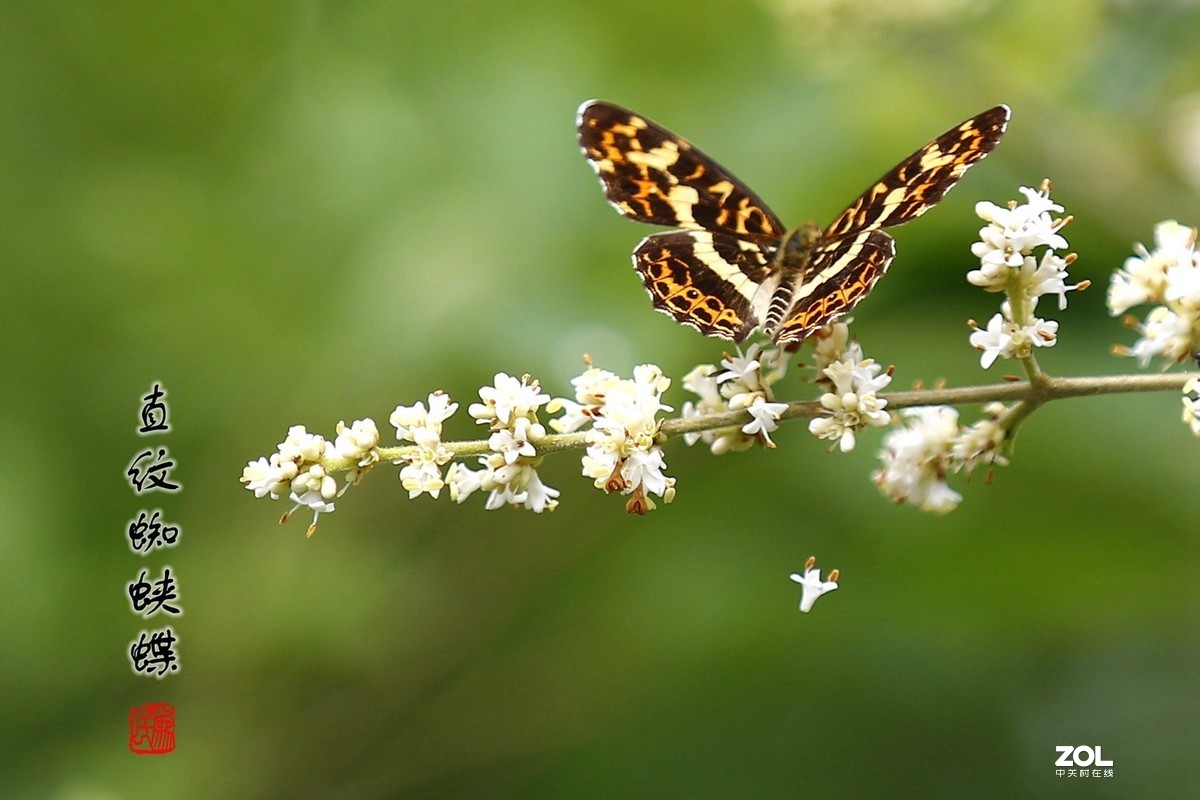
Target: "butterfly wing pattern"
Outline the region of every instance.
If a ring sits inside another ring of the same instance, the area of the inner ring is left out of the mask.
[[[635,249],[632,260],[656,308],[705,334],[740,342],[758,329],[792,349],[818,329],[852,309],[872,288],[891,263],[895,241],[880,228],[906,223],[937,203],[970,166],[991,152],[1004,132],[1010,110],[1000,105],[969,119],[922,147],[874,183],[823,231],[810,222],[789,232],[764,202],[725,169],[683,139],[639,115],[606,102],[590,100],[579,109],[578,134],[583,153],[599,177],[609,202],[622,214],[639,221],[681,229],[647,236]]]

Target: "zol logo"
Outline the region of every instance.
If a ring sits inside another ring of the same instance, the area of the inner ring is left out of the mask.
[[[1093,748],[1089,746],[1071,746],[1055,746],[1060,756],[1054,765],[1067,768],[1076,767],[1109,767],[1113,765],[1113,761],[1103,759],[1100,746]]]

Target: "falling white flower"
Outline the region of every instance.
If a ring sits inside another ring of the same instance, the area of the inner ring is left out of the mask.
[[[804,574],[794,573],[789,576],[791,580],[801,585],[801,598],[799,604],[800,611],[808,614],[819,597],[838,588],[837,580],[839,576],[839,570],[831,570],[827,580],[822,580],[819,569],[815,568],[816,557],[810,557],[806,563]]]

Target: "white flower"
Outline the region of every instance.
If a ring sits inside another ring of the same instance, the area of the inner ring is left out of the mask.
[[[838,588],[837,580],[839,576],[839,571],[835,569],[830,572],[828,580],[822,581],[819,569],[815,568],[815,557],[810,557],[807,562],[805,570],[803,574],[794,573],[789,576],[791,580],[801,585],[801,599],[799,605],[800,611],[807,613],[811,610],[817,599],[822,595]]]
[[[545,511],[553,511],[558,505],[559,490],[544,484],[535,470],[526,488],[523,503],[524,507],[537,513]]]
[[[720,363],[727,369],[718,375],[716,379],[719,384],[729,382],[738,382],[749,391],[762,391],[762,385],[760,373],[761,363],[757,358],[760,348],[759,343],[753,343],[744,356],[740,351],[736,355],[728,357]]]
[[[1003,291],[1007,295],[1000,314],[993,316],[984,331],[972,324],[971,345],[982,351],[981,366],[986,370],[999,358],[1027,358],[1034,348],[1054,345],[1059,324],[1035,317],[1038,298],[1050,294],[1057,295],[1060,310],[1066,308],[1066,292],[1087,288],[1089,281],[1069,284],[1067,269],[1075,259],[1074,253],[1062,257],[1054,251],[1066,248],[1068,243],[1059,232],[1071,218],[1054,218],[1051,213],[1063,212],[1063,207],[1049,199],[1050,186],[1047,180],[1039,190],[1020,186],[1027,202],[1019,206],[1013,201],[1006,209],[987,202],[977,204],[976,213],[991,224],[980,230],[980,240],[971,249],[980,260],[980,268],[968,273],[968,281],[989,291]],[[1041,248],[1040,257],[1033,252]]]
[[[1110,313],[1115,316],[1123,313],[1131,307],[1147,302],[1156,302],[1163,298],[1168,286],[1168,274],[1172,268],[1195,265],[1197,257],[1194,247],[1196,235],[1196,229],[1181,225],[1173,219],[1156,224],[1154,231],[1155,248],[1152,252],[1139,242],[1133,246],[1137,255],[1127,258],[1122,269],[1114,273],[1109,289],[1108,302]]]
[[[862,351],[857,342],[850,339],[849,326],[853,321],[849,316],[839,321],[826,326],[808,341],[813,341],[814,366],[819,374],[833,362],[841,360],[862,360]]]
[[[415,451],[405,457],[399,478],[410,499],[414,499],[422,494],[428,494],[436,500],[445,484],[440,467],[452,460],[452,454],[441,443],[442,423],[456,412],[458,406],[447,394],[439,390],[428,395],[428,410],[420,400],[414,406],[397,406],[389,418],[389,422],[396,428],[398,439],[415,442]]]
[[[310,530],[315,528],[317,518],[320,513],[329,513],[334,511],[334,499],[339,492],[335,479],[326,473],[325,468],[318,464],[312,464],[292,480],[290,487],[290,498],[296,505],[289,514],[302,506],[310,508],[315,512]]]
[[[643,485],[647,492],[661,496],[665,493],[671,479],[661,471],[666,468],[665,460],[661,448],[655,448],[632,451],[623,461],[621,467],[622,477],[627,484],[634,486]]]
[[[1008,411],[1007,407],[1001,402],[992,402],[984,406],[984,417],[972,425],[960,431],[950,445],[950,456],[955,469],[969,472],[984,464],[1007,464],[1007,460],[1001,452],[1001,446],[1008,435],[1001,423]]]
[[[685,390],[697,395],[700,399],[700,407],[707,407],[713,410],[723,410],[724,406],[719,390],[719,382],[716,368],[710,364],[700,364],[693,368],[682,380],[682,385]]]
[[[445,484],[439,465],[436,460],[422,459],[413,459],[400,470],[399,477],[403,488],[408,491],[410,499],[414,499],[423,493],[427,493],[436,500]]]
[[[1200,437],[1200,379],[1192,378],[1183,386],[1183,410],[1182,419],[1184,423],[1188,425],[1196,436]]]
[[[545,428],[537,419],[537,410],[551,398],[540,392],[539,383],[526,375],[519,380],[499,372],[494,379],[494,386],[480,388],[479,394],[483,402],[470,405],[469,412],[478,422],[489,425],[491,433],[487,441],[491,454],[478,458],[483,469],[475,471],[460,464],[453,464],[447,477],[451,499],[460,503],[476,491],[483,490],[489,492],[484,504],[487,511],[507,506],[521,506],[539,513],[556,508],[559,491],[542,483],[536,469],[541,460],[535,445],[547,435]],[[580,417],[586,419],[586,415],[578,411],[581,407],[572,403]],[[568,401],[554,401],[557,407]]]
[[[287,462],[292,474],[287,474],[281,467],[263,456],[255,461],[248,462],[241,479],[247,489],[253,491],[257,499],[269,494],[272,499],[276,499],[285,493],[290,492],[290,484],[297,471],[294,462]]]
[[[453,462],[450,467],[445,481],[449,484],[451,500],[460,504],[466,500],[470,495],[482,488],[482,477],[487,470],[473,471],[460,462]]]
[[[325,456],[326,442],[320,435],[307,433],[305,426],[298,425],[290,427],[286,439],[278,447],[280,460],[293,461],[298,464],[319,461]]]
[[[337,497],[337,483],[332,475],[328,474],[320,464],[313,464],[304,471],[292,479],[292,499],[299,503],[309,506],[313,505],[312,497],[327,502]],[[310,499],[302,500],[298,499],[298,494]]]
[[[451,401],[450,396],[439,390],[428,394],[429,409],[420,400],[413,406],[397,406],[389,418],[389,422],[396,428],[398,439],[412,441],[422,444],[422,440],[436,439],[440,437],[443,422],[455,413],[459,405]]]
[[[983,352],[980,361],[982,368],[987,369],[1001,356],[1008,358],[1015,354],[1012,346],[1014,325],[1003,318],[1002,314],[997,313],[990,319],[986,330],[976,328],[969,338],[970,344]]]
[[[536,455],[536,449],[529,439],[528,435],[517,436],[510,429],[501,429],[492,434],[489,438],[489,447],[494,451],[502,454],[507,464],[514,464],[521,456],[532,457]]]
[[[1044,185],[1042,191],[1020,186],[1028,201],[1020,206],[1012,202],[1006,209],[986,201],[976,204],[976,215],[990,224],[980,230],[980,241],[972,246],[972,253],[978,257],[983,265],[1019,267],[1023,264],[1024,256],[1039,247],[1047,247],[1053,250],[1066,248],[1067,242],[1057,232],[1066,222],[1052,218],[1051,212],[1062,212],[1063,208],[1049,199],[1049,185]]]
[[[1157,306],[1152,310],[1143,324],[1138,325],[1137,329],[1142,335],[1127,352],[1130,356],[1137,358],[1141,366],[1146,367],[1153,357],[1162,356],[1174,362],[1184,361],[1194,352],[1192,333],[1194,322],[1186,316],[1178,314],[1165,306]]]
[[[632,513],[643,514],[655,507],[648,495],[657,495],[669,502],[674,493],[675,480],[664,474],[665,461],[658,439],[660,424],[657,416],[660,411],[671,411],[670,407],[660,401],[671,382],[656,365],[635,366],[633,379],[620,379],[607,372],[591,370],[575,382],[578,400],[594,401],[587,412],[593,426],[584,434],[588,445],[582,460],[582,473],[593,480],[595,486],[609,493],[616,492],[632,496],[626,507]]]
[[[1135,326],[1142,336],[1131,348],[1117,348],[1117,352],[1137,358],[1143,367],[1158,355],[1174,362],[1185,361],[1200,347],[1200,253],[1195,250],[1196,231],[1171,220],[1157,224],[1154,231],[1155,249],[1149,252],[1142,244],[1135,244],[1136,256],[1126,259],[1124,267],[1113,274],[1109,288],[1108,303],[1111,314],[1120,314],[1135,305],[1147,302],[1161,303],[1149,312],[1144,322]]]
[[[1026,296],[1034,300],[1030,310],[1036,305],[1036,298],[1049,294],[1059,295],[1059,310],[1065,309],[1067,304],[1066,292],[1086,288],[1090,283],[1086,281],[1073,285],[1067,284],[1067,268],[1074,260],[1073,256],[1061,257],[1048,249],[1043,255],[1039,263],[1031,256],[1025,258],[1022,275]]]
[[[360,467],[365,467],[378,461],[377,449],[380,439],[379,432],[375,423],[371,418],[354,421],[350,427],[346,427],[344,421],[339,421],[336,429],[338,434],[333,447],[340,457],[356,461]]]
[[[591,421],[591,407],[576,402],[566,398],[554,398],[546,406],[547,412],[552,414],[564,411],[562,416],[549,421],[549,426],[559,433],[570,433],[578,430]]]
[[[479,394],[484,403],[473,403],[469,408],[469,412],[480,424],[508,425],[514,416],[527,416],[535,414],[538,408],[550,400],[550,396],[542,393],[536,380],[531,382],[528,375],[518,379],[501,372],[494,375],[494,386],[481,388]]]
[[[1166,287],[1163,294],[1163,298],[1169,306],[1192,310],[1200,309],[1200,264],[1193,262],[1181,262],[1170,264],[1165,273],[1165,279]]]
[[[620,382],[620,376],[607,370],[591,367],[571,380],[571,384],[575,389],[577,402],[586,405],[601,405],[607,392],[608,388]]]
[[[1007,318],[1007,303],[1005,313],[995,315],[990,319],[986,330],[976,328],[970,337],[970,342],[973,347],[982,351],[980,361],[982,368],[987,369],[1000,357],[1011,358],[1023,358],[1028,356],[1034,347],[1044,347],[1053,346],[1057,340],[1058,322],[1036,318],[1028,325],[1018,325]]]
[[[319,435],[308,433],[304,426],[291,426],[286,439],[277,446],[277,451],[268,458],[260,458],[247,464],[240,481],[258,497],[269,496],[275,500],[287,493],[294,506],[280,518],[283,523],[300,507],[310,508],[315,513],[306,535],[311,536],[315,531],[319,514],[335,511],[333,501],[349,484],[340,490],[335,479],[326,472],[325,459],[339,457],[336,448]]]
[[[750,436],[761,436],[765,444],[772,447],[774,446],[769,434],[778,428],[778,421],[787,407],[787,403],[776,403],[768,402],[760,396],[755,398],[753,402],[747,409],[753,419],[740,428],[743,433]]]
[[[877,427],[889,424],[890,416],[886,410],[887,400],[877,396],[876,392],[886,387],[892,380],[873,359],[854,360],[855,348],[848,348],[845,360],[835,361],[823,370],[830,391],[822,395],[820,403],[827,415],[813,419],[809,425],[810,432],[821,439],[836,440],[842,452],[849,452],[856,446],[855,432],[865,427]]]
[[[686,419],[722,412],[728,408],[724,399],[720,393],[716,367],[710,364],[701,364],[693,368],[681,381],[682,387],[687,391],[697,395],[700,400],[695,404],[686,400],[681,409],[681,418]],[[685,433],[682,438],[689,447],[702,438],[711,444],[716,434],[711,430]]]
[[[494,510],[507,506],[519,506],[535,512],[552,511],[557,507],[559,491],[544,484],[534,467],[526,463],[505,464],[501,455],[494,454],[480,458],[483,470],[473,471],[460,464],[452,465],[449,476],[451,499],[461,504],[470,494],[481,489],[489,492],[485,502],[485,510]]]
[[[961,495],[949,488],[945,481],[951,448],[958,433],[958,411],[945,405],[904,409],[901,413],[909,420],[907,426],[888,432],[879,455],[884,466],[873,474],[873,478],[882,491],[897,503],[906,502],[928,510],[945,513],[953,509],[961,500]]]
[[[1122,270],[1114,273],[1111,278],[1107,296],[1107,304],[1113,316],[1123,313],[1133,306],[1145,303],[1157,296],[1154,290],[1144,281],[1139,280],[1126,270]]]
[[[775,447],[768,434],[777,428],[776,422],[786,405],[774,403],[770,387],[785,375],[789,355],[784,348],[764,348],[755,342],[744,353],[739,349],[734,356],[727,355],[721,362],[722,371],[710,364],[698,365],[685,376],[682,383],[684,389],[698,396],[698,403],[684,402],[681,414],[683,420],[735,410],[750,411],[751,421],[722,428],[685,433],[683,439],[690,446],[701,439],[709,444],[711,451],[716,455],[750,448],[756,441],[767,447]]]
[[[1007,288],[1013,265],[1000,261],[993,262],[983,261],[979,269],[968,272],[967,277],[969,282],[988,291],[995,292],[1003,291]]]

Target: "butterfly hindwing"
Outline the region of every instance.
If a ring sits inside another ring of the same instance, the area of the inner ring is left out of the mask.
[[[820,328],[851,310],[861,299],[867,295],[889,267],[895,252],[894,241],[891,236],[881,230],[869,230],[819,246],[814,252],[811,267],[802,283],[793,290],[790,312],[771,334],[777,344],[802,341]]]
[[[760,317],[754,301],[765,297],[763,283],[772,279],[773,248],[723,234],[707,231],[681,230],[654,234],[643,240],[633,254],[634,264],[656,307],[674,318],[677,322],[694,327],[705,335],[741,341],[759,325]]]
[[[776,239],[784,233],[783,225],[763,201],[722,167],[685,140],[633,112],[602,101],[589,101],[581,106],[578,117],[578,138],[585,156],[598,175],[610,203],[622,214],[642,222],[687,229],[702,229],[751,238],[762,237]]]
[[[984,157],[995,147],[1005,130],[1010,114],[1008,106],[998,105],[961,123],[921,148],[892,169],[845,209],[825,230],[825,238],[831,240],[861,231],[902,224],[920,215],[942,199],[969,167]]]

